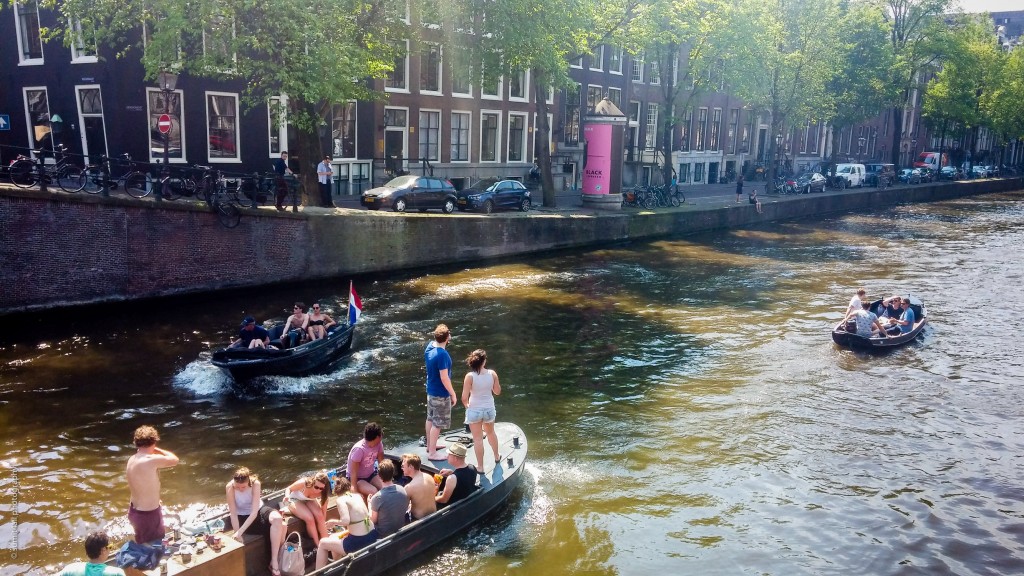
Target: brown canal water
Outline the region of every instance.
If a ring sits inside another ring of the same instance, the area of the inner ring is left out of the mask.
[[[188,518],[222,502],[224,485],[237,465],[258,471],[268,489],[282,487],[302,472],[338,463],[369,419],[383,423],[387,447],[418,441],[424,427],[422,347],[437,321],[452,327],[455,360],[482,346],[500,375],[499,419],[517,422],[530,437],[529,475],[503,512],[395,572],[415,574],[934,574],[1004,574],[1024,572],[1024,368],[1017,335],[1024,329],[1024,192],[917,205],[575,253],[565,253],[417,276],[354,279],[365,305],[354,353],[335,373],[311,378],[270,380],[262,395],[234,395],[227,379],[207,362],[211,346],[226,343],[243,314],[282,319],[295,299],[321,298],[338,316],[345,313],[348,281],[203,300],[106,309],[97,317],[68,312],[42,321],[8,319],[0,352],[0,575],[42,574],[79,557],[83,535],[101,525],[123,538],[128,493],[122,476],[134,427],[154,423],[183,463],[163,474],[165,506]],[[881,356],[836,349],[828,334],[858,285],[874,296],[912,292],[926,301],[931,325],[918,342]]]

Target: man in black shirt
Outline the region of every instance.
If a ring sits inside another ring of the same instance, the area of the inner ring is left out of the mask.
[[[434,497],[439,508],[446,505],[450,505],[468,496],[477,488],[476,484],[478,475],[477,469],[472,465],[466,463],[467,449],[465,445],[455,442],[448,447],[447,461],[453,466],[455,470],[445,469],[440,472],[444,478],[442,490]]]

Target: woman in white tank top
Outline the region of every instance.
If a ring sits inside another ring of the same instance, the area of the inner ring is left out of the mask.
[[[487,355],[483,349],[476,349],[467,357],[466,362],[470,369],[464,379],[462,394],[462,402],[467,407],[465,423],[469,425],[473,439],[477,470],[480,475],[485,473],[483,434],[486,431],[494,462],[499,464],[501,459],[494,424],[496,417],[494,396],[500,395],[501,389],[498,376],[495,371],[486,368]]]

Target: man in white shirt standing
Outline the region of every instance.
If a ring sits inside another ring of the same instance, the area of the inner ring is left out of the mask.
[[[322,205],[325,207],[334,207],[331,197],[331,187],[333,172],[330,155],[325,155],[321,163],[318,164],[317,171]]]
[[[866,290],[861,287],[851,299],[845,314],[848,318],[852,314],[862,309],[862,301],[866,299]]]

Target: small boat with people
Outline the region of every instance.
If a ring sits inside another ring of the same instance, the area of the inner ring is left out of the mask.
[[[388,570],[465,531],[501,508],[521,482],[527,458],[528,438],[516,424],[497,421],[494,426],[499,448],[498,461],[478,464],[472,449],[472,438],[461,430],[444,433],[445,440],[465,447],[461,451],[467,464],[473,464],[480,471],[474,489],[464,498],[403,526],[396,532],[317,568],[314,561],[316,544],[307,536],[304,523],[295,516],[285,516],[285,546],[293,542],[307,552],[303,576],[372,576]],[[175,540],[170,540],[160,568],[131,572],[148,576],[164,574],[190,576],[272,576],[269,561],[269,547],[265,535],[247,533],[240,545],[228,534],[213,534],[224,526],[231,527],[229,514],[225,513],[175,528]],[[450,461],[428,460],[425,446],[401,446],[399,454],[385,452],[384,457],[392,461],[399,471],[403,454],[414,454],[422,460],[421,471],[441,478],[445,469],[456,470]],[[275,509],[287,510],[282,504],[287,490],[280,490],[264,496],[263,503]],[[217,548],[203,555],[195,555],[189,543],[194,539],[216,542]],[[337,498],[332,495],[328,501],[327,519],[339,519]],[[326,472],[331,481],[346,474],[346,465]],[[181,549],[189,547],[186,557]]]
[[[356,323],[361,312],[361,301],[350,284],[349,312],[347,323],[335,324],[326,329],[324,337],[310,340],[291,348],[230,346],[214,351],[211,360],[212,364],[230,373],[236,383],[243,383],[260,376],[303,376],[325,371],[351,349]],[[285,325],[279,324],[268,330],[268,338],[272,341],[280,339]],[[242,323],[251,322],[251,317],[247,317]]]
[[[836,344],[847,348],[859,350],[886,350],[902,346],[916,339],[922,332],[927,323],[927,311],[922,301],[911,294],[900,299],[907,302],[913,313],[913,324],[905,330],[901,330],[898,325],[897,319],[885,305],[890,303],[881,299],[873,301],[867,309],[881,321],[893,321],[891,326],[882,326],[887,328],[886,333],[881,336],[880,331],[869,336],[858,334],[856,324],[853,319],[842,319],[832,330],[832,339]]]

